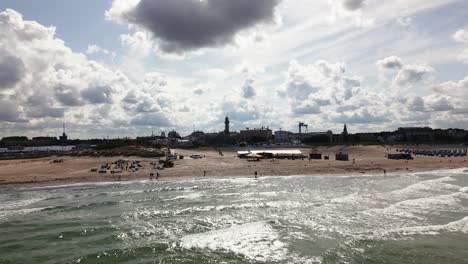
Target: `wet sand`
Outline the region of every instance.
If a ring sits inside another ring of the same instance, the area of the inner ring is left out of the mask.
[[[413,160],[389,160],[385,157],[385,153],[395,153],[395,146],[392,150],[382,146],[335,146],[314,148],[324,155],[329,155],[332,160],[263,160],[258,163],[236,158],[237,150],[249,150],[244,148],[221,148],[223,156],[213,148],[204,148],[192,150],[175,149],[171,152],[186,156],[185,159],[175,161],[175,167],[157,171],[151,163],[157,162],[157,159],[151,159],[132,157],[95,158],[89,157],[76,158],[70,157],[58,158],[64,160],[63,163],[51,163],[55,158],[49,158],[25,160],[0,161],[0,188],[9,188],[43,186],[77,183],[116,181],[120,179],[124,181],[143,179],[149,179],[150,173],[160,173],[161,179],[168,178],[202,178],[206,170],[206,177],[221,177],[254,176],[255,171],[260,176],[320,175],[329,175],[372,174],[383,175],[384,169],[388,174],[402,171],[413,172],[445,169],[468,168],[468,157],[454,157],[448,158],[415,156]],[[91,172],[91,168],[99,168],[102,164],[115,162],[119,160],[139,160],[143,166],[137,172],[125,171],[119,174]],[[335,153],[342,151],[349,154],[351,161],[335,161]],[[193,154],[199,154],[205,158],[195,160],[188,157]],[[313,148],[301,148],[304,154],[309,154]],[[420,146],[421,150],[433,148]],[[452,146],[445,149],[457,149]]]

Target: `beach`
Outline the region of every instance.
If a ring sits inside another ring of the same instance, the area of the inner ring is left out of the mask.
[[[336,146],[332,147],[298,148],[306,155],[311,152],[319,152],[326,156],[330,156],[330,160],[310,160],[306,159],[288,160],[275,160],[267,159],[256,162],[249,162],[244,159],[237,158],[237,151],[244,150],[249,150],[249,148],[222,148],[218,149],[210,148],[191,149],[187,150],[179,149],[172,150],[172,152],[185,157],[175,161],[174,168],[167,168],[163,170],[154,170],[154,163],[159,160],[146,158],[130,157],[67,157],[0,161],[0,187],[7,188],[12,188],[28,186],[43,186],[93,182],[124,181],[143,179],[149,179],[151,172],[155,175],[159,172],[161,181],[168,178],[237,177],[253,177],[256,171],[259,176],[323,175],[343,175],[370,174],[383,175],[384,171],[388,174],[402,172],[417,172],[444,169],[467,168],[468,164],[466,157],[437,157],[415,156],[413,160],[390,160],[386,158],[386,153],[394,153],[398,146],[389,147],[381,146]],[[135,171],[125,170],[118,174],[91,172],[92,168],[99,169],[101,165],[114,163],[119,160],[139,161],[142,167]],[[334,155],[339,152],[348,153],[350,161],[336,161]],[[197,154],[203,157],[202,159],[190,159],[191,154]],[[419,146],[420,149],[430,149],[436,147],[426,146]],[[63,159],[62,163],[52,163],[57,159]]]

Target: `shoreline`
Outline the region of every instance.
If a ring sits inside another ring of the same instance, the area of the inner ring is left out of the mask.
[[[393,151],[383,146],[338,146],[334,148],[325,147],[301,149],[304,154],[316,151],[332,156],[336,153],[343,150],[350,155],[350,161],[320,160],[263,160],[259,162],[250,162],[235,157],[238,150],[245,150],[245,148],[223,148],[221,154],[218,150],[210,149],[203,149],[187,150],[177,149],[173,152],[184,155],[187,159],[175,161],[175,167],[159,171],[154,169],[154,163],[157,159],[130,157],[114,157],[110,158],[98,157],[63,157],[63,163],[53,164],[54,157],[40,159],[0,161],[0,189],[11,189],[55,186],[77,184],[121,183],[135,181],[149,180],[150,173],[156,174],[158,171],[161,175],[160,181],[169,180],[190,180],[240,178],[254,178],[254,173],[258,171],[258,177],[322,176],[364,176],[379,175],[384,176],[384,169],[387,176],[402,173],[416,173],[452,169],[463,169],[468,168],[468,157],[445,158],[417,156],[412,160],[388,160],[384,155]],[[120,174],[100,174],[96,172],[92,173],[90,169],[99,167],[103,164],[111,164],[118,160],[137,161],[143,165],[136,171],[124,171]],[[187,158],[194,153],[201,155],[205,158],[196,160]]]
[[[78,188],[123,185],[143,183],[172,182],[200,181],[200,182],[208,180],[236,180],[240,179],[247,180],[255,180],[255,178],[251,176],[241,175],[235,175],[231,176],[223,176],[197,177],[167,177],[156,180],[151,180],[142,178],[124,181],[117,181],[73,182],[57,185],[44,185],[34,186],[22,185],[12,188],[3,188],[0,184],[0,190],[18,190],[22,191],[39,190],[71,189]],[[350,177],[352,178],[357,177],[397,177],[401,175],[396,172],[385,174],[326,174],[304,175],[265,175],[258,177],[259,180],[269,178],[292,178],[315,177],[337,177],[335,178],[344,177]],[[468,167],[459,167],[461,168],[442,169],[414,171],[404,174],[417,176],[418,174],[431,173],[453,173],[457,172],[461,173],[464,171],[468,171]]]

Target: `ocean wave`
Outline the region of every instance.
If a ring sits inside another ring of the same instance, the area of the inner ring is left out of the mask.
[[[288,252],[285,243],[279,240],[279,236],[275,229],[269,224],[265,222],[256,222],[232,227],[225,229],[211,231],[204,233],[184,236],[177,244],[180,247],[187,249],[205,249],[213,251],[224,251],[233,253],[253,261],[267,262],[284,260]]]
[[[15,216],[26,215],[32,213],[41,211],[49,209],[51,207],[42,207],[38,208],[22,209],[15,210],[12,210],[0,211],[0,221],[6,220],[11,217]]]
[[[468,193],[458,192],[446,195],[441,195],[437,196],[406,200],[396,203],[384,208],[374,209],[370,209],[363,212],[371,216],[375,214],[379,215],[392,216],[396,216],[406,218],[413,218],[423,220],[424,218],[420,215],[436,211],[445,210],[449,210],[455,211],[463,207],[461,201],[468,198]]]
[[[0,204],[0,211],[15,209],[32,205],[41,201],[45,200],[45,198],[34,198],[30,199],[13,201],[5,201],[1,203]]]
[[[430,235],[434,236],[443,233],[459,233],[468,234],[468,216],[462,219],[451,222],[444,225],[438,225],[416,226],[408,227],[393,229],[387,231],[383,231],[377,232],[376,236],[377,235],[383,238],[392,238],[400,236],[407,237],[412,237],[418,235]]]
[[[165,210],[151,209],[150,208],[140,209],[135,212],[126,215],[125,217],[133,217],[134,219],[147,218],[169,217],[186,215],[190,215],[196,213],[210,212],[217,211],[223,211],[238,210],[258,208],[280,208],[287,209],[298,208],[304,206],[304,204],[299,202],[289,201],[272,201],[270,202],[244,203],[225,205],[207,206],[191,207],[180,209]]]
[[[413,184],[403,189],[399,190],[392,191],[392,194],[409,197],[408,196],[429,195],[435,192],[445,191],[449,191],[458,190],[460,186],[447,183],[448,182],[453,182],[457,180],[450,176],[448,177],[444,177],[442,178],[423,181]]]

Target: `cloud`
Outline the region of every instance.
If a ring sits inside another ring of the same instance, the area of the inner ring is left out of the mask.
[[[412,96],[406,100],[406,104],[408,108],[408,110],[413,111],[420,112],[424,112],[425,110],[425,104],[424,99],[419,96]]]
[[[358,124],[381,123],[389,121],[390,121],[388,115],[385,113],[370,112],[369,109],[363,108],[351,113],[342,113],[338,115],[333,115],[330,119],[330,121],[337,123],[350,123]]]
[[[171,126],[171,123],[163,113],[143,113],[145,114],[140,114],[135,117],[135,118],[131,120],[131,124],[137,126],[142,126],[155,127],[166,128]]]
[[[168,79],[166,75],[156,72],[152,72],[150,73],[146,73],[144,79],[145,84],[151,89],[158,89],[162,87],[166,87],[168,84]]]
[[[135,6],[135,1],[126,5],[121,1],[113,1],[111,8],[105,13],[108,18],[119,21],[123,21],[140,26],[153,33],[154,38],[159,39],[159,48],[165,52],[172,53],[183,53],[203,48],[223,46],[232,42],[237,33],[263,23],[272,23],[274,19],[275,8],[281,0],[258,0],[254,1],[248,0],[206,0],[202,1],[194,0],[141,0]]]
[[[64,106],[81,106],[85,103],[82,102],[80,94],[77,88],[69,86],[64,85],[60,85],[56,87],[55,88],[55,97],[60,104]]]
[[[321,112],[320,106],[318,105],[305,102],[306,103],[294,105],[292,107],[293,114],[297,116],[313,114],[320,114]]]
[[[256,92],[254,86],[253,88],[253,84],[254,80],[252,79],[247,79],[244,84],[242,88],[242,96],[247,99],[250,99],[256,96]]]
[[[437,112],[441,112],[448,111],[456,109],[455,108],[450,97],[441,95],[433,94],[424,98],[425,101],[427,106],[428,110]]]
[[[6,50],[0,48],[0,89],[11,88],[22,79],[25,71],[24,66],[22,60]]]
[[[461,29],[457,31],[456,32],[453,36],[453,38],[456,42],[468,44],[468,31],[464,30],[465,29]],[[462,52],[458,57],[459,61],[463,62],[468,64],[468,49],[466,49],[462,51]]]
[[[246,122],[254,120],[259,120],[261,117],[261,111],[258,106],[258,105],[253,103],[246,100],[237,100],[224,98],[219,107],[220,112],[219,115],[220,117],[224,116],[228,116],[231,120],[241,122]]]
[[[34,105],[30,107],[29,107],[25,115],[29,118],[43,118],[47,117],[56,118],[63,118],[64,116],[64,108],[58,108],[50,107],[46,105]]]
[[[439,84],[433,86],[432,89],[438,93],[461,99],[468,100],[468,77],[463,78],[465,79],[456,82],[452,81],[446,82]]]
[[[459,55],[458,59],[462,62],[468,64],[468,49],[467,49],[463,51],[462,54]]]
[[[147,52],[153,49],[153,44],[151,38],[148,33],[142,31],[138,31],[131,34],[124,34],[120,36],[120,39],[121,43],[132,48],[133,50],[143,52]]]
[[[400,58],[396,56],[391,56],[378,61],[377,60],[377,65],[382,69],[401,69],[403,66],[403,60]]]
[[[280,92],[280,94],[284,94],[295,101],[303,101],[309,99],[310,95],[317,104],[328,104],[331,102],[340,103],[349,99],[355,95],[358,91],[356,88],[360,87],[360,80],[356,78],[346,76],[346,67],[344,63],[330,63],[326,61],[318,61],[314,64],[308,65],[301,65],[296,61],[292,61],[289,66],[288,73],[288,78],[286,84],[286,89]]]
[[[194,94],[199,96],[204,94],[208,91],[211,90],[207,87],[202,85],[198,85],[192,89],[192,91]]]
[[[131,90],[133,91],[128,92],[126,96],[124,97],[122,101],[124,104],[124,110],[131,111],[136,114],[145,113],[152,113],[161,112],[161,103],[155,98],[150,94],[144,91]]]
[[[348,10],[353,11],[360,9],[363,7],[364,3],[367,0],[343,0],[342,4],[344,8]]]
[[[112,95],[113,91],[111,87],[107,86],[98,86],[94,87],[90,87],[80,92],[83,99],[92,104],[97,104],[112,103]]]
[[[25,121],[20,119],[20,112],[18,108],[16,103],[8,100],[0,100],[0,121],[7,122],[16,122]]]
[[[424,80],[427,75],[428,74],[432,72],[433,72],[433,68],[429,66],[421,64],[407,64],[409,65],[404,65],[400,70],[396,76],[394,80],[394,83],[399,86],[406,86],[415,84]]]
[[[161,111],[161,107],[160,107],[158,102],[151,97],[145,97],[147,98],[142,98],[136,106],[135,111],[138,113],[152,113],[159,112]]]
[[[457,31],[456,32],[453,36],[453,39],[457,42],[464,43],[468,43],[468,32],[462,29],[461,29]]]
[[[88,45],[86,52],[87,54],[91,54],[102,53],[107,55],[110,54],[109,50],[102,48],[94,44],[90,45]]]
[[[99,131],[112,129],[111,125],[120,120],[134,120],[135,124],[149,123],[149,119],[153,113],[162,124],[167,123],[171,105],[170,101],[164,97],[158,89],[168,85],[168,81],[162,74],[150,73],[141,81],[133,81],[120,71],[111,69],[103,64],[88,59],[85,54],[75,52],[65,45],[64,41],[56,37],[54,27],[46,27],[34,21],[24,20],[21,14],[10,9],[0,13],[0,89],[6,89],[5,95],[0,93],[0,127],[4,122],[13,123],[8,129],[21,129],[19,122],[27,122],[37,128],[46,127],[65,117],[69,123],[73,123],[77,129],[86,128],[94,133]],[[128,91],[139,90],[134,100],[133,104],[129,104],[131,96],[126,97]],[[91,45],[88,52],[103,52],[103,48]],[[124,122],[128,129],[135,129],[131,121]]]

